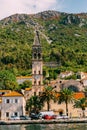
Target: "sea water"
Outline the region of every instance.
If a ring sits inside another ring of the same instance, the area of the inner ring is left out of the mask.
[[[0,130],[87,130],[87,124],[85,123],[80,123],[82,124],[78,123],[73,123],[75,124],[71,123],[73,124],[35,124],[23,125],[25,124],[21,125],[0,125]]]

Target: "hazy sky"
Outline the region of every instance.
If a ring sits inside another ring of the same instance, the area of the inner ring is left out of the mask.
[[[39,12],[49,10],[54,10],[62,12],[72,13],[76,13],[87,12],[87,0],[0,0],[0,19],[1,19],[16,13],[25,13],[30,14]]]

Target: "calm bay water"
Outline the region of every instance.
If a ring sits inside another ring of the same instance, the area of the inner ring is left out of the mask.
[[[83,124],[36,124],[22,125],[0,125],[0,130],[87,130],[87,124],[81,123]]]

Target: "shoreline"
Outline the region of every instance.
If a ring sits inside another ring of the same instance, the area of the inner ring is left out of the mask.
[[[54,120],[56,119],[52,120],[14,120],[2,121],[1,119],[0,124],[1,125],[15,125],[20,124],[18,125],[25,124],[63,124],[68,123],[66,124],[77,123],[87,123],[87,118],[80,118],[82,119],[79,118],[77,119],[60,119]]]

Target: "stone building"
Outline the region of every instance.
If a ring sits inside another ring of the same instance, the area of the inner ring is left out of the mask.
[[[79,100],[80,99],[85,97],[85,94],[82,92],[78,92],[74,94],[73,97],[74,99],[72,102],[68,103],[68,114],[70,118],[71,116],[74,117],[82,117],[83,116],[83,112],[81,108],[74,108],[74,100]],[[63,115],[61,114],[66,115],[66,106],[65,102],[64,102],[60,104],[58,104],[58,102],[53,103],[55,102],[51,100],[50,103],[50,111],[54,111],[54,113],[58,115]],[[47,104],[46,102],[42,110],[43,111],[47,111]],[[87,117],[87,107],[84,112],[85,112],[85,116]]]

